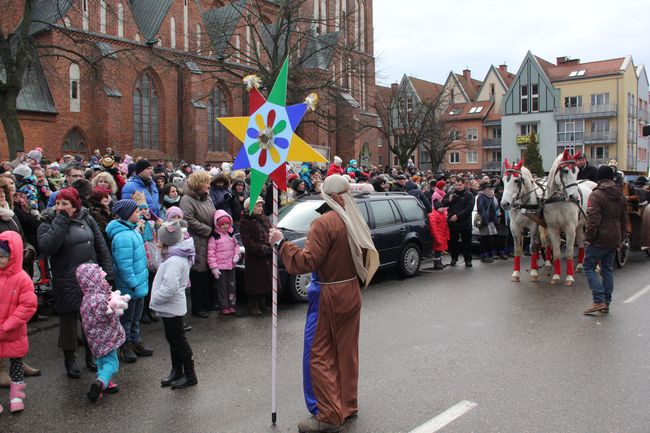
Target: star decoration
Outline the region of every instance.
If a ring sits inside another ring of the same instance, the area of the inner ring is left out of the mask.
[[[232,170],[251,168],[251,198],[259,196],[268,177],[270,177],[281,190],[286,190],[286,161],[315,162],[328,162],[325,158],[294,133],[308,108],[314,109],[314,105],[318,98],[315,94],[310,94],[305,102],[286,107],[286,92],[288,72],[288,59],[286,59],[267,100],[258,90],[259,80],[249,76],[244,79],[249,91],[249,116],[241,117],[225,117],[216,119],[244,144],[233,162]],[[249,212],[251,212],[257,200],[251,199]]]

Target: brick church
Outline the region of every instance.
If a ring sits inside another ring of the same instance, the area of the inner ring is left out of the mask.
[[[117,153],[156,159],[184,160],[197,163],[231,161],[241,144],[217,122],[216,117],[247,116],[247,95],[240,77],[256,72],[257,65],[264,63],[267,50],[261,28],[273,28],[280,7],[276,1],[159,0],[35,0],[29,32],[39,53],[25,73],[17,108],[27,151],[40,146],[51,160],[74,152],[88,157],[95,150],[110,147]],[[375,63],[373,55],[372,0],[305,0],[298,3],[296,14],[301,17],[300,40],[292,42],[290,61],[302,70],[302,77],[319,77],[319,111],[305,116],[298,134],[329,159],[338,154],[345,161],[358,158],[367,165],[383,163],[380,134],[376,129],[380,124],[375,108]],[[4,34],[14,32],[22,20],[22,1],[16,1],[16,6],[2,25]],[[10,159],[5,131],[0,126],[0,159]],[[250,22],[252,6],[261,24]],[[0,62],[0,81],[4,81],[6,74]],[[303,78],[301,88],[311,87]],[[287,100],[288,105],[302,100]]]

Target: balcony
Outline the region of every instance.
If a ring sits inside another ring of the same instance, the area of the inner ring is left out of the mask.
[[[502,140],[500,136],[499,138],[486,138],[482,140],[482,144],[481,144],[483,149],[497,149],[501,148],[501,144]]]
[[[583,141],[584,131],[572,131],[570,132],[557,132],[557,143],[582,143]]]
[[[501,161],[486,161],[484,162],[483,162],[481,167],[483,171],[500,172],[501,170],[501,165],[502,165]]]
[[[554,118],[557,120],[583,119],[590,118],[617,117],[617,103],[606,103],[608,104],[589,105],[574,107],[559,107],[554,110]]]
[[[612,130],[610,131],[584,132],[584,138],[583,140],[585,144],[607,144],[616,143],[617,139],[617,130]]]

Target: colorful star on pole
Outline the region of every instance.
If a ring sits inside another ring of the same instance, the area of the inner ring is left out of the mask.
[[[318,95],[310,94],[303,103],[285,107],[288,70],[288,59],[286,59],[267,100],[257,89],[260,80],[252,75],[243,79],[249,86],[249,117],[226,117],[216,119],[244,144],[235,159],[232,168],[233,170],[251,168],[251,197],[259,196],[268,177],[270,177],[281,190],[286,190],[286,161],[317,162],[328,162],[325,158],[294,133],[308,108],[314,109]],[[249,212],[252,212],[256,200],[251,199]]]

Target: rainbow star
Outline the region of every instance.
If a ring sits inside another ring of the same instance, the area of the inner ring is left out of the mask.
[[[258,197],[269,176],[281,190],[286,190],[286,161],[317,162],[328,162],[325,158],[294,133],[308,108],[307,102],[286,107],[286,93],[288,70],[288,57],[285,61],[267,100],[255,87],[250,89],[249,98],[249,116],[241,117],[225,117],[216,119],[244,144],[235,159],[232,168],[233,170],[251,168],[251,197]],[[255,200],[250,200],[250,213],[255,205]]]

